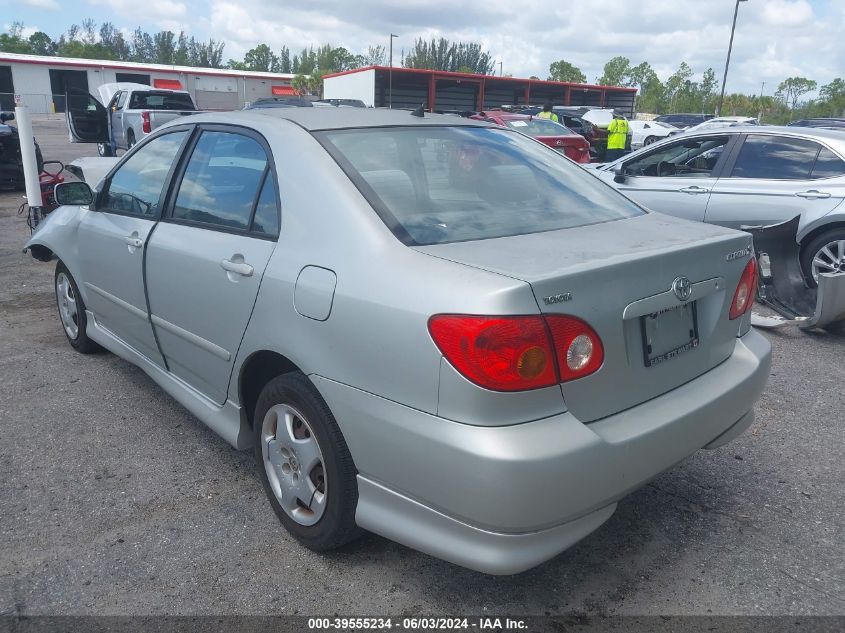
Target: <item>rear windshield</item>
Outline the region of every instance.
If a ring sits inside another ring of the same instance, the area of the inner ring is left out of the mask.
[[[507,126],[522,133],[533,137],[542,136],[563,136],[572,134],[570,130],[565,126],[550,120],[533,118],[522,120],[518,119],[512,120],[504,120]]]
[[[194,106],[189,94],[184,93],[144,91],[146,92],[133,92],[128,109],[171,110],[195,110]]]
[[[574,227],[632,217],[645,212],[617,192],[550,148],[506,129],[462,126],[416,126],[409,127],[353,129],[319,132],[317,136],[399,239],[410,245],[425,245],[527,234]]]

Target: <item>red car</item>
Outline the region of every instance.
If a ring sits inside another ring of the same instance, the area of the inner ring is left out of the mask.
[[[590,162],[589,142],[582,136],[573,132],[563,125],[547,119],[542,119],[529,115],[517,114],[500,111],[482,112],[470,117],[472,119],[489,121],[498,125],[516,130],[530,136],[562,153],[572,160],[579,163],[586,163]]]

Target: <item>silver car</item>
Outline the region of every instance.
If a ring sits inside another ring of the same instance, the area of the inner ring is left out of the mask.
[[[619,499],[702,447],[719,447],[747,429],[769,373],[770,345],[749,325],[756,266],[748,234],[646,212],[545,145],[510,130],[455,117],[382,110],[293,108],[199,115],[164,127],[127,154],[92,192],[83,182],[59,185],[56,194],[65,205],[53,213],[26,245],[38,259],[57,258],[55,284],[60,320],[71,346],[86,354],[101,346],[142,367],[159,385],[237,449],[253,449],[270,503],[287,530],[309,549],[324,550],[348,542],[365,529],[461,565],[494,574],[518,573],[551,558],[597,528],[612,515]]]
[[[800,216],[797,240],[800,246],[801,267],[808,284],[814,288],[819,274],[845,271],[845,145],[845,132],[791,127],[735,127],[682,135],[653,145],[598,168],[595,173],[635,201],[652,210],[688,219],[731,227],[772,225]]]

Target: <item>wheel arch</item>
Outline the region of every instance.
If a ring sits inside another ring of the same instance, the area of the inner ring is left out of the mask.
[[[260,393],[265,385],[274,378],[281,375],[297,371],[301,371],[299,366],[287,357],[277,351],[264,349],[252,352],[244,361],[240,368],[238,376],[238,396],[246,421],[251,429],[254,423],[253,417]]]
[[[815,239],[820,235],[831,230],[840,229],[845,228],[845,219],[844,219],[822,224],[815,227],[804,235],[802,237],[799,242],[801,255],[803,256],[806,247]]]

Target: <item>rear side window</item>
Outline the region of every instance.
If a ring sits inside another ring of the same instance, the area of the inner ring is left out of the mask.
[[[272,173],[268,171],[267,175],[257,202],[252,228],[254,232],[273,236],[277,236],[279,232],[279,210],[277,201],[278,197],[275,179]]]
[[[845,162],[833,152],[826,147],[822,147],[817,158],[811,174],[811,178],[816,179],[835,177],[845,174]]]
[[[186,130],[162,135],[152,139],[136,150],[117,170],[110,178],[102,195],[99,210],[134,215],[154,217],[159,216],[159,204],[163,186],[175,158],[187,134]]]
[[[632,217],[644,213],[640,208],[553,150],[521,135],[502,128],[458,126],[415,126],[409,127],[336,130],[316,134],[398,238],[408,245],[422,245],[493,238],[568,228]]]
[[[763,179],[796,180],[808,179],[821,145],[812,141],[788,137],[749,135],[742,146],[731,174],[732,177]]]
[[[190,94],[164,91],[139,91],[132,93],[130,101],[129,109],[186,110],[195,110]]]
[[[261,145],[255,139],[235,133],[212,131],[203,131],[193,151],[180,184],[172,214],[174,219],[240,231],[249,230],[257,198],[268,164],[266,153]]]

